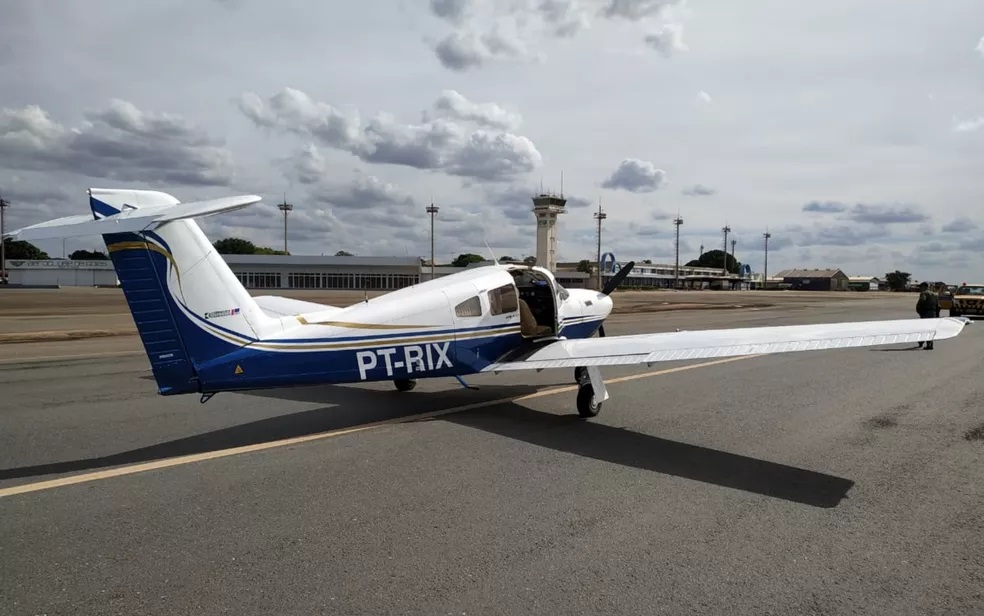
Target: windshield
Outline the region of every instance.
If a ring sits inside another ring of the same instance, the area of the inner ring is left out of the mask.
[[[959,287],[955,293],[955,295],[980,295],[984,296],[984,285],[977,285],[973,286],[963,286]]]

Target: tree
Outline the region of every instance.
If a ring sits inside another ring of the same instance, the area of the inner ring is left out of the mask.
[[[9,238],[3,239],[6,259],[41,260],[50,259],[49,255],[32,244],[26,241],[16,241]]]
[[[464,253],[457,256],[451,264],[454,267],[465,267],[470,264],[484,261],[485,259],[479,255],[471,253]]]
[[[221,254],[249,254],[272,255],[283,255],[288,254],[281,250],[277,250],[267,247],[259,247],[253,244],[251,241],[239,238],[225,238],[214,242],[213,247]]]
[[[704,253],[697,259],[685,264],[689,267],[698,267],[720,269],[724,267],[726,259],[727,265],[727,272],[735,274],[740,272],[741,263],[736,261],[730,253],[726,253],[721,250],[711,250]]]
[[[73,252],[69,255],[69,260],[108,260],[109,258],[106,254],[100,251],[91,251],[79,249]]]
[[[535,256],[527,256],[523,261],[523,263],[527,265],[532,266],[536,265],[537,260]]]
[[[910,273],[896,270],[894,272],[886,273],[885,276],[886,281],[889,287],[892,291],[904,291],[908,286],[910,279]]]
[[[225,238],[216,241],[213,245],[217,252],[221,254],[255,254],[256,250],[256,246],[251,241],[239,238]]]
[[[500,258],[497,260],[501,263],[512,262],[517,262],[518,260],[511,256],[504,256]]]
[[[640,262],[643,264],[652,264],[652,261],[649,259],[645,259]]]
[[[344,250],[340,250],[336,252],[334,256],[339,257],[343,257],[354,256],[353,254]]]
[[[592,264],[590,260],[586,259],[582,259],[577,266],[576,271],[590,274],[592,271]]]
[[[253,254],[266,255],[289,255],[289,253],[282,250],[275,249],[267,247],[256,247]]]

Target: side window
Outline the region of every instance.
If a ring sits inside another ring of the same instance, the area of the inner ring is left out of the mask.
[[[512,313],[518,310],[518,298],[515,286],[510,283],[492,290],[488,292],[492,315],[496,315]]]
[[[458,304],[455,308],[455,312],[458,317],[477,317],[482,315],[482,308],[479,296],[475,296]]]

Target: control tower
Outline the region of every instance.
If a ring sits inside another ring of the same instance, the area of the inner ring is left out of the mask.
[[[537,243],[536,253],[537,265],[545,268],[552,272],[556,271],[556,228],[557,216],[566,212],[566,199],[561,195],[541,193],[533,198],[533,209],[537,222]]]

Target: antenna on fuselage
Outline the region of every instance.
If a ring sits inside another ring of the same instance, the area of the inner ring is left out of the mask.
[[[490,254],[495,265],[498,266],[499,264],[495,255],[491,248],[490,248],[488,243],[486,239],[483,239],[483,241]]]

